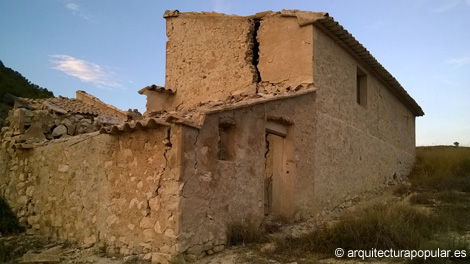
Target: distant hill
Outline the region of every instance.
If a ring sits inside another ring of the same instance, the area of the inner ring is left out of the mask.
[[[47,98],[54,97],[53,93],[45,88],[43,88],[37,85],[32,83],[23,76],[18,72],[10,68],[4,66],[3,62],[0,59],[0,126],[3,126],[9,110],[12,109],[14,102],[12,98],[8,94],[18,97],[31,98]]]

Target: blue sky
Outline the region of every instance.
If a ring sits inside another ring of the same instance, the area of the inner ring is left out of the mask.
[[[95,0],[80,1],[76,0],[0,0],[0,58],[6,66],[18,71],[32,82],[53,91],[56,96],[75,97],[75,90],[84,90],[121,109],[136,108],[144,113],[146,97],[136,92],[149,84],[164,85],[165,71],[165,20],[161,17],[166,9],[177,9],[181,11],[216,11],[230,14],[249,15],[266,10],[297,9],[327,12],[357,38],[400,83],[422,107],[427,115],[417,118],[417,145],[449,145],[456,141],[463,145],[470,146],[470,0],[379,0],[283,1],[269,0],[247,1],[209,0],[205,1]]]

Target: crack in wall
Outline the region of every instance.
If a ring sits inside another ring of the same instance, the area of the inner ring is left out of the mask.
[[[258,68],[259,58],[259,43],[257,39],[258,31],[261,23],[261,19],[249,19],[250,25],[247,37],[248,48],[246,52],[245,60],[251,64],[250,69],[253,75],[253,83],[256,83],[256,92],[258,92],[258,84],[262,81],[260,72]]]
[[[253,59],[252,63],[256,71],[257,79],[257,83],[262,82],[261,75],[258,68],[259,58],[259,45],[260,45],[257,38],[259,28],[260,28],[261,19],[254,19],[254,29],[252,35],[253,33],[253,48],[252,46],[253,54]]]
[[[159,181],[157,187],[155,191],[156,196],[158,196],[159,189],[161,188],[161,182],[162,178],[164,175],[166,170],[169,166],[168,158],[167,155],[169,151],[170,151],[172,147],[171,138],[171,128],[168,128],[167,130],[166,137],[164,141],[165,146],[163,156],[165,160],[165,165],[162,171],[161,170]]]
[[[265,216],[269,215],[270,211],[271,200],[269,196],[269,189],[271,185],[272,187],[272,176],[271,174],[269,178],[267,174],[269,168],[268,167],[268,161],[271,149],[270,148],[270,142],[268,139],[268,133],[265,134],[265,139],[266,149],[264,157],[264,170],[265,168],[264,175],[264,184],[263,188],[264,194],[263,193],[264,199],[264,214]]]
[[[146,205],[145,212],[146,210],[145,214],[146,218],[148,216],[150,216],[151,212],[150,204],[148,199],[144,202],[146,202]]]

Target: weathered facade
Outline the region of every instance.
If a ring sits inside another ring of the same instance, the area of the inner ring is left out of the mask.
[[[303,220],[326,208],[332,208],[344,201],[397,181],[408,174],[414,163],[415,133],[415,117],[424,114],[420,107],[366,49],[326,13],[284,10],[280,12],[264,12],[249,17],[231,16],[215,13],[182,13],[168,10],[164,16],[167,21],[167,63],[165,87],[151,85],[138,92],[147,96],[146,118],[102,127],[100,131],[66,138],[55,139],[26,148],[12,127],[3,130],[1,195],[8,200],[24,224],[33,230],[61,238],[102,246],[110,252],[139,255],[156,263],[166,263],[178,254],[188,260],[194,260],[224,249],[230,224],[248,222],[262,225],[264,219]]]

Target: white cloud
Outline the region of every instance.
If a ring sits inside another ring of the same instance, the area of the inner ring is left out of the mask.
[[[93,20],[87,12],[79,5],[70,1],[68,1],[65,5],[65,7],[69,10],[75,15],[80,17],[86,20],[93,21]]]
[[[79,11],[80,8],[79,5],[78,5],[74,3],[67,3],[66,6],[67,9],[74,11]]]
[[[111,89],[122,88],[122,84],[115,78],[114,73],[97,64],[83,60],[78,59],[71,56],[65,55],[50,55],[53,66],[52,68],[63,72],[69,75],[77,78],[84,82],[89,82],[100,88]]]
[[[212,0],[212,5],[213,11],[219,12],[222,13],[229,14],[230,12],[230,7],[226,0]]]
[[[451,59],[446,61],[446,63],[450,64],[457,68],[463,67],[469,65],[470,65],[470,56],[463,56],[463,57]]]

